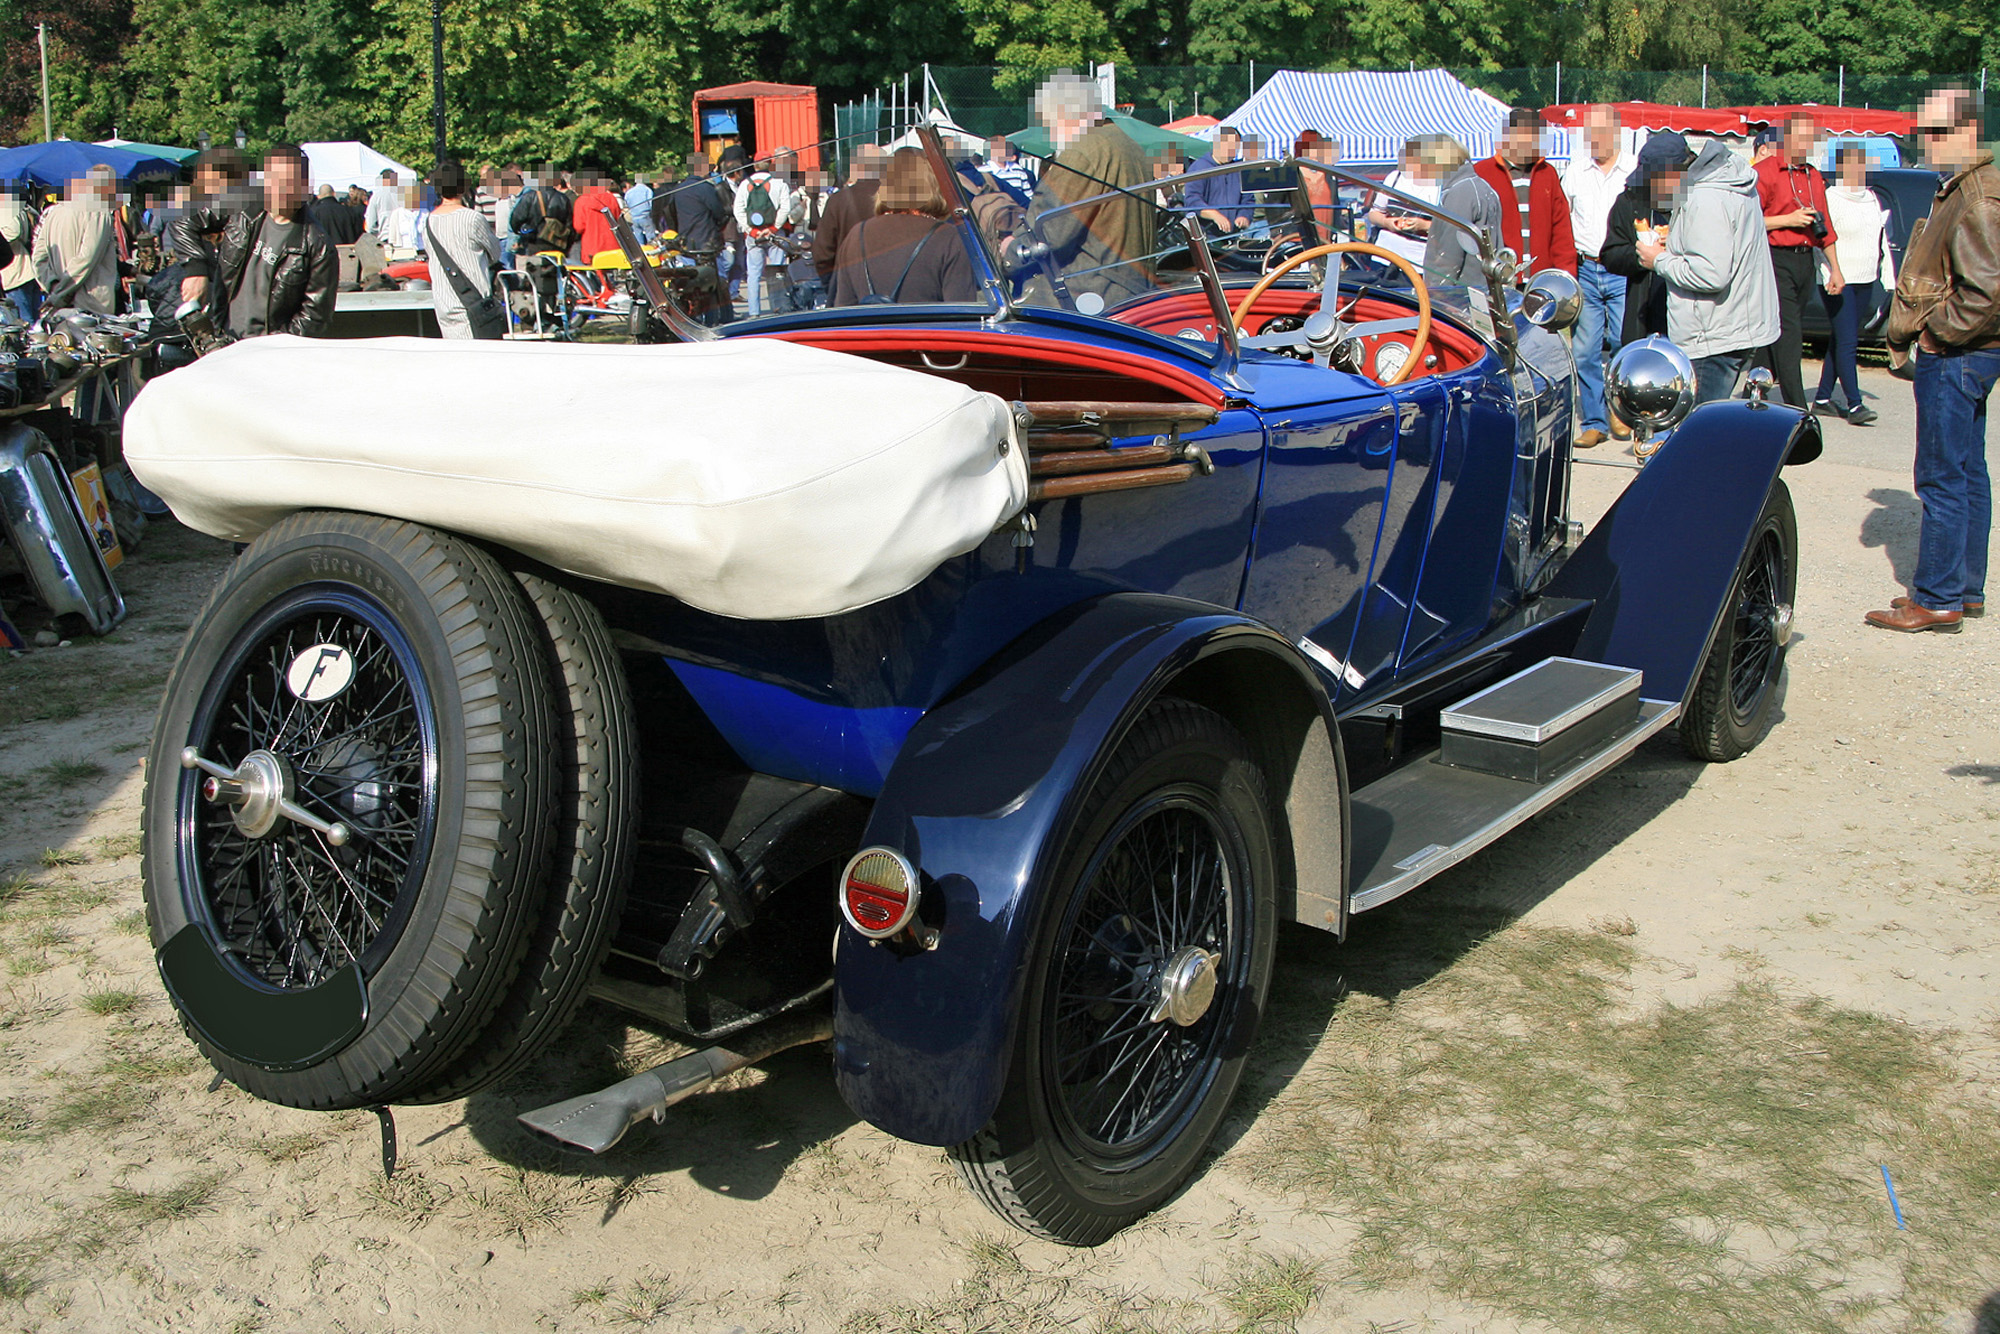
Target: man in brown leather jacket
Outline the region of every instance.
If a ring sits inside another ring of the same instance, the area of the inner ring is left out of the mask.
[[[1948,88],[1932,93],[1919,111],[1916,128],[1932,166],[1951,174],[1910,240],[1886,328],[1893,371],[1914,380],[1917,417],[1914,482],[1923,510],[1918,556],[1909,596],[1896,598],[1889,609],[1867,613],[1867,622],[1891,630],[1958,632],[1964,617],[1982,616],[1992,505],[1985,440],[1987,399],[2000,375],[2000,170],[1981,145],[1979,106],[1968,89]]]

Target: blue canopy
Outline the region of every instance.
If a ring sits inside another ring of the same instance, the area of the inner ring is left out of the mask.
[[[1424,133],[1447,133],[1464,145],[1475,159],[1491,154],[1500,135],[1508,109],[1503,102],[1467,86],[1442,69],[1420,71],[1319,73],[1281,69],[1224,122],[1259,138],[1270,157],[1288,154],[1300,131],[1311,128],[1341,143],[1344,164],[1395,164],[1407,140]]]
[[[94,166],[109,165],[122,181],[151,178],[178,178],[180,165],[164,158],[89,143],[60,139],[0,151],[0,180],[29,181],[52,188],[63,188],[69,181],[86,176]]]

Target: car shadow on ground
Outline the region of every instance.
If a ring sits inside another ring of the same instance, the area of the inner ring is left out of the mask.
[[[1273,991],[1242,1088],[1212,1152],[1220,1154],[1247,1132],[1268,1105],[1281,1095],[1319,1047],[1329,1026],[1348,997],[1359,993],[1391,1002],[1442,973],[1484,940],[1510,925],[1683,798],[1707,766],[1686,756],[1672,730],[1652,740],[1620,766],[1486,849],[1404,897],[1353,919],[1345,942],[1306,926],[1288,927],[1280,938]]]
[[[1881,548],[1889,559],[1894,581],[1907,589],[1912,583],[1917,556],[1922,510],[1920,501],[1909,492],[1891,488],[1875,488],[1867,496],[1877,507],[1864,518],[1860,533],[1861,545],[1866,548]]]
[[[680,1173],[707,1190],[734,1198],[755,1200],[770,1195],[795,1160],[854,1125],[857,1119],[837,1094],[825,1049],[817,1044],[781,1053],[667,1110],[661,1123],[643,1122],[607,1153],[597,1156],[560,1150],[525,1131],[515,1119],[519,1113],[594,1091],[689,1050],[659,1040],[621,1011],[592,1001],[553,1048],[519,1074],[466,1100],[464,1126],[487,1153],[510,1165],[527,1170],[631,1185],[645,1178]],[[608,1222],[629,1190],[613,1190],[604,1220]]]

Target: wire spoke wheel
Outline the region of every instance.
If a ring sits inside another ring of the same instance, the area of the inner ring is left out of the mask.
[[[1061,934],[1057,970],[1058,1001],[1048,1012],[1053,1093],[1065,1131],[1082,1153],[1109,1165],[1142,1153],[1175,1127],[1212,1076],[1222,1027],[1212,1000],[1193,1024],[1177,1024],[1166,1011],[1167,992],[1180,984],[1172,965],[1194,948],[1216,961],[1204,983],[1210,994],[1240,984],[1244,965],[1240,868],[1234,871],[1218,820],[1187,793],[1175,793],[1131,813],[1106,844]]]
[[[187,880],[194,906],[233,961],[262,983],[281,989],[313,988],[353,961],[372,972],[404,922],[434,835],[437,800],[436,718],[407,641],[380,608],[350,594],[323,592],[277,605],[245,631],[198,712],[192,742],[207,757],[231,769],[257,751],[278,757],[292,776],[292,798],[316,816],[346,824],[356,835],[342,847],[305,825],[282,819],[262,838],[245,834],[227,802],[205,800],[196,774],[187,776],[180,805]],[[324,699],[304,698],[287,683],[295,665],[329,658],[353,673],[344,688]]]
[[[1275,851],[1265,782],[1243,736],[1219,714],[1183,699],[1158,700],[1136,721],[1087,797],[1062,854],[1032,941],[1014,1056],[992,1121],[951,1151],[960,1173],[977,1197],[1008,1221],[1039,1236],[1071,1245],[1095,1245],[1163,1203],[1196,1171],[1227,1110],[1268,992],[1276,937]]]
[[[1776,630],[1784,571],[1784,550],[1778,534],[1770,528],[1761,529],[1740,583],[1735,616],[1735,639],[1729,658],[1730,701],[1738,719],[1747,721],[1755,711],[1762,695],[1774,676],[1781,660]]]
[[[1695,758],[1723,763],[1744,755],[1762,739],[1777,709],[1796,586],[1797,518],[1785,483],[1776,480],[1747,542],[1719,624],[1687,700],[1679,730],[1684,749]]]

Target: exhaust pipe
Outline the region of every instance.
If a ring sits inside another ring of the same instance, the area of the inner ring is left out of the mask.
[[[704,1089],[722,1077],[788,1049],[832,1038],[832,1015],[819,1011],[779,1017],[737,1035],[727,1046],[713,1046],[676,1059],[593,1093],[520,1114],[517,1119],[531,1134],[566,1150],[600,1155],[613,1147],[635,1126],[647,1119],[661,1121],[667,1108]]]

